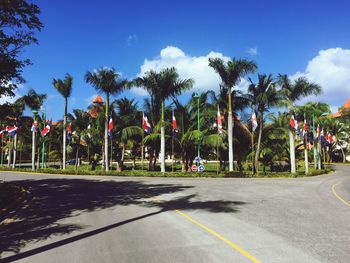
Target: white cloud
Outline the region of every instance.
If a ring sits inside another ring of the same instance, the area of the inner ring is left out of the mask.
[[[247,52],[249,54],[252,56],[256,56],[258,53],[258,48],[256,47],[252,47],[248,49]]]
[[[139,87],[134,87],[130,89],[130,92],[138,96],[142,96],[143,97],[148,96],[148,92],[144,89]]]
[[[332,113],[334,113],[338,112],[338,110],[339,106],[332,106],[331,104],[330,108]]]
[[[229,60],[230,58],[220,53],[212,51],[206,55],[195,57],[186,54],[180,49],[176,47],[172,46],[168,46],[160,51],[160,56],[150,60],[145,59],[143,64],[140,69],[138,76],[143,76],[146,72],[150,70],[159,71],[166,68],[171,67],[176,67],[180,76],[180,78],[185,79],[191,78],[195,80],[194,88],[189,92],[196,91],[218,90],[221,82],[219,75],[208,65],[209,63],[208,59],[216,57],[223,59],[225,61]],[[147,95],[147,92],[142,92],[137,87],[131,91],[139,95]]]
[[[138,39],[137,35],[135,34],[131,34],[133,35],[129,35],[126,40],[126,45],[129,46],[135,43],[137,43]]]
[[[317,97],[311,96],[303,100],[303,102],[310,101],[316,101],[314,100],[325,102],[332,105],[333,109],[341,106],[350,95],[350,49],[334,48],[329,49],[319,51],[318,55],[308,62],[305,72],[296,72],[291,78],[296,78],[301,76],[305,77],[310,81],[319,84],[322,88],[322,94]]]

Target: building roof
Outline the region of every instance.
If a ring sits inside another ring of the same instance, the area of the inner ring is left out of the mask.
[[[340,109],[349,109],[350,109],[350,98],[348,98],[343,105],[339,110],[338,108],[338,112],[331,114],[330,116],[335,118],[340,117],[341,117],[342,113],[341,115]]]
[[[99,95],[95,97],[92,102],[95,103],[103,103],[104,102],[103,98]]]

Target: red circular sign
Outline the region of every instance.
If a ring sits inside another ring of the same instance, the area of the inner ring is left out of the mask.
[[[191,169],[193,172],[197,172],[198,168],[197,165],[192,165]]]

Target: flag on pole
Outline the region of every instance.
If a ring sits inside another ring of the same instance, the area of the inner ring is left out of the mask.
[[[327,131],[326,139],[328,147],[329,146],[331,146],[333,142],[333,137],[330,132]]]
[[[44,129],[41,131],[42,136],[45,136],[50,132],[51,128],[51,122],[48,122]]]
[[[113,121],[112,117],[110,117],[108,127],[108,133],[109,137],[112,137],[112,132],[114,125],[113,126]]]
[[[14,126],[8,126],[6,127],[6,131],[9,133],[10,137],[14,137],[17,133],[18,128],[15,124]]]
[[[223,131],[222,121],[222,117],[220,113],[219,105],[218,104],[217,111],[217,124],[218,134],[221,134]]]
[[[72,139],[72,129],[71,122],[67,125],[66,129],[67,135],[67,139],[70,140]]]
[[[295,129],[296,131],[298,127],[298,125],[296,115],[297,114],[293,111],[290,121],[290,124],[291,128]]]
[[[251,119],[253,132],[254,131],[255,131],[258,126],[256,115],[254,110],[252,113]]]
[[[324,145],[326,142],[324,134],[324,130],[322,127],[320,134],[320,140],[322,145]]]
[[[290,126],[297,132],[299,136],[302,136],[302,132],[298,125],[298,123],[295,111],[293,111],[290,121]]]
[[[172,123],[173,135],[178,132],[176,119],[174,113],[174,111],[172,111]]]
[[[307,119],[304,119],[303,130],[303,136],[305,136],[306,135],[308,130],[308,126],[306,120]]]
[[[31,130],[31,131],[36,133],[37,131],[38,133],[38,122],[35,120],[32,125]]]
[[[332,144],[333,142],[333,137],[330,133],[329,135],[329,143]]]
[[[147,117],[143,112],[143,128],[146,133],[151,133],[152,129]]]
[[[314,140],[314,135],[312,131],[308,131],[310,132],[307,132],[307,135],[308,147],[310,151],[313,146]]]

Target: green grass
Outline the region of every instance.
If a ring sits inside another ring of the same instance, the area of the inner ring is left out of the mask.
[[[103,171],[101,166],[96,167],[96,170],[91,170],[91,167],[88,165],[83,165],[78,167],[76,170],[74,166],[68,166],[66,170],[63,170],[55,168],[48,168],[40,169],[35,172],[44,173],[54,174],[83,175],[91,175],[96,176],[100,175],[119,176],[126,176],[149,177],[215,177],[219,178],[226,177],[233,177],[256,178],[256,177],[263,178],[290,177],[305,177],[305,172],[301,169],[298,170],[296,174],[292,174],[289,172],[272,172],[268,171],[264,174],[260,172],[259,176],[253,176],[251,171],[241,172],[237,171],[231,172],[222,172],[217,174],[216,169],[216,164],[207,164],[205,172],[189,172],[185,173],[181,172],[181,165],[177,165],[176,169],[174,169],[174,172],[171,172],[171,167],[166,167],[168,168],[167,172],[163,173],[159,171],[148,171],[144,166],[145,170],[141,171],[141,167],[137,166],[135,170],[131,170],[131,167],[126,167],[125,171],[119,172],[114,169],[108,172]],[[312,176],[329,173],[334,170],[330,168],[326,168],[322,170],[315,170],[314,168],[310,168],[310,173],[306,176]],[[5,170],[27,172],[32,172],[31,169],[19,168],[13,169],[5,167],[1,167],[0,170]]]

